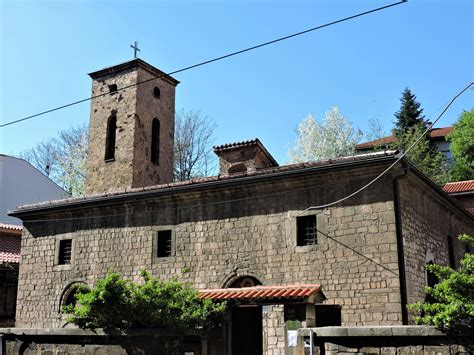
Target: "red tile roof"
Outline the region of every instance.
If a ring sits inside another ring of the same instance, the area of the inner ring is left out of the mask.
[[[387,136],[389,137],[384,137],[371,141],[362,143],[355,146],[356,149],[371,149],[371,148],[380,146],[383,147],[396,141],[396,137],[394,136]]]
[[[305,284],[303,285],[268,286],[260,286],[240,288],[213,289],[201,290],[199,296],[204,299],[223,300],[256,300],[281,298],[288,299],[300,299],[315,295],[321,290],[320,285],[314,284]]]
[[[22,231],[23,227],[20,225],[16,225],[0,223],[0,231],[5,230],[11,231],[9,230],[16,231]]]
[[[362,143],[355,146],[356,149],[361,150],[367,149],[371,149],[375,147],[383,147],[389,144],[393,143],[397,141],[396,137],[392,135],[392,136],[383,137],[375,140]],[[451,125],[451,127],[433,128],[428,134],[431,140],[443,140],[448,134],[452,132],[453,128]]]
[[[20,263],[20,257],[21,239],[18,235],[12,234],[0,234],[0,263]]]
[[[19,206],[15,212],[19,212],[30,209],[45,208],[56,206],[66,205],[70,203],[79,202],[114,196],[127,195],[132,193],[151,192],[186,186],[194,185],[213,182],[238,179],[243,177],[269,175],[282,172],[295,171],[308,168],[323,167],[339,164],[352,164],[357,162],[370,161],[376,158],[391,157],[396,157],[399,151],[393,150],[389,150],[382,152],[375,152],[363,153],[352,156],[340,157],[332,159],[291,164],[267,168],[249,172],[238,173],[226,176],[215,176],[200,178],[196,178],[184,181],[170,183],[130,189],[125,191],[120,190],[103,194],[95,194],[82,197],[78,197],[51,201],[47,201],[28,205]]]
[[[230,143],[217,146],[215,146],[213,147],[214,151],[217,151],[225,149],[236,148],[250,146],[261,144],[258,138],[256,138],[256,139],[238,142]]]
[[[468,181],[463,181],[448,183],[447,184],[443,186],[443,190],[448,193],[453,193],[468,192],[473,191],[474,193],[474,180],[466,180]]]
[[[450,127],[436,128],[432,129],[429,133],[430,138],[434,139],[439,138],[443,138],[445,137],[452,132],[453,128],[452,126]]]

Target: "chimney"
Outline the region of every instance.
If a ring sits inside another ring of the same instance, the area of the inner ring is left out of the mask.
[[[225,176],[237,173],[252,172],[262,169],[279,166],[275,160],[258,139],[257,139],[247,141],[221,145],[213,148],[215,153],[219,158],[219,175]]]

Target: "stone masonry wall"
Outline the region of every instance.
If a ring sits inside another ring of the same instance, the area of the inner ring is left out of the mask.
[[[392,183],[389,175],[343,205],[319,211],[308,211],[317,215],[318,231],[318,245],[296,246],[296,216],[309,206],[335,200],[363,185],[384,166],[375,166],[366,169],[356,169],[334,173],[326,172],[252,182],[198,189],[179,193],[161,193],[141,199],[131,198],[124,202],[107,202],[97,207],[77,208],[68,212],[34,216],[33,219],[62,219],[73,216],[75,220],[41,223],[24,221],[25,233],[22,239],[22,262],[20,269],[17,314],[17,326],[32,327],[59,327],[64,323],[59,313],[62,296],[71,282],[82,281],[90,285],[98,278],[113,270],[138,280],[140,269],[144,268],[163,278],[179,277],[199,288],[227,287],[235,278],[245,275],[253,276],[265,285],[308,283],[321,284],[328,303],[342,305],[342,325],[370,325],[401,324],[401,312]],[[172,253],[170,257],[159,258],[153,253],[157,231],[170,228],[173,232]],[[71,238],[73,242],[73,259],[71,265],[57,265],[57,251],[60,238]]]
[[[272,305],[266,307],[262,314],[263,345],[263,354],[270,355],[285,355],[285,351],[287,342],[286,335],[286,330],[284,316],[284,305]]]
[[[173,162],[174,130],[175,108],[175,86],[166,80],[159,79],[146,82],[137,87],[137,102],[135,128],[135,139],[133,148],[135,152],[133,163],[134,168],[133,181],[133,187],[143,187],[160,184],[169,183],[173,181]],[[159,147],[159,163],[154,165],[151,161],[152,121],[156,117],[160,124]],[[157,75],[139,67],[138,76],[138,81],[143,82],[157,76]],[[160,98],[154,96],[154,87],[158,87],[160,91]]]
[[[173,176],[174,106],[175,102],[175,85],[165,78],[153,80],[143,84],[103,96],[91,101],[90,126],[90,140],[86,189],[86,195],[117,191],[124,191],[133,187],[142,187],[172,182]],[[120,88],[161,75],[138,66],[121,72],[107,75],[93,80],[92,87],[92,96],[109,93],[109,85],[115,84]],[[110,161],[104,161],[105,153],[108,121],[112,115],[116,115],[117,121],[115,152],[115,158]],[[160,121],[159,152],[159,164],[151,163],[151,148],[152,122],[155,117]],[[160,98],[154,96],[154,87],[160,88]]]
[[[90,125],[89,130],[89,143],[87,167],[86,195],[120,190],[132,184],[132,174],[133,150],[129,148],[133,147],[135,125],[136,97],[137,87],[133,87],[105,96],[91,101]],[[109,85],[116,84],[119,89],[137,82],[137,71],[131,69],[120,73],[103,77],[98,80],[92,80],[92,96],[109,93]],[[117,120],[115,158],[114,162],[105,162],[106,138],[107,127],[109,119],[115,113]]]
[[[474,221],[453,209],[435,193],[431,190],[416,176],[411,175],[407,178],[403,178],[400,182],[400,200],[401,220],[404,248],[408,303],[413,303],[419,301],[424,301],[426,295],[424,288],[427,284],[426,263],[430,261],[449,266],[448,236],[452,238],[454,254],[457,267],[465,251],[465,245],[456,239],[459,234],[466,233],[474,235]]]

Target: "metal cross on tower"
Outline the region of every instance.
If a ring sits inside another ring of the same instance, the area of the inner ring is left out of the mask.
[[[138,41],[136,41],[135,40],[134,45],[130,45],[130,47],[134,49],[134,58],[137,58],[137,52],[140,52],[140,49],[138,47]]]

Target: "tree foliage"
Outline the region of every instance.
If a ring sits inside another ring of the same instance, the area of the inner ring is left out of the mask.
[[[402,135],[408,130],[415,126],[422,125],[426,128],[424,117],[422,114],[423,110],[420,104],[417,100],[415,95],[411,91],[407,86],[402,93],[400,110],[395,113],[396,120],[395,124],[397,135]]]
[[[181,110],[176,113],[175,118],[174,162],[174,179],[177,181],[183,181],[198,177],[208,176],[209,172],[213,170],[211,162],[213,157],[212,152],[213,136],[216,125],[214,121],[207,116],[203,116],[199,111],[187,111]]]
[[[408,152],[407,156],[422,172],[438,184],[442,185],[450,180],[450,171],[448,162],[444,154],[437,150],[437,148],[432,146],[428,139],[424,137]],[[417,124],[404,132],[398,136],[398,142],[394,143],[393,147],[403,150],[407,150],[424,132],[425,128],[423,124]]]
[[[454,129],[448,137],[451,142],[450,148],[454,160],[454,164],[452,172],[453,181],[467,180],[474,179],[474,108],[470,111],[464,111],[454,126]]]
[[[298,162],[318,160],[335,158],[354,154],[355,150],[355,145],[359,142],[363,135],[360,130],[354,129],[350,121],[341,114],[338,106],[332,106],[325,114],[324,119],[320,122],[312,115],[308,115],[299,125],[297,129],[297,138],[294,147],[289,149],[288,154],[291,162]]]
[[[428,126],[422,114],[423,110],[420,104],[416,99],[416,97],[408,87],[402,93],[400,110],[395,113],[396,120],[395,125],[395,132],[397,140],[391,147],[404,151],[408,150],[417,139],[424,134]],[[439,184],[444,184],[450,180],[450,172],[449,165],[446,158],[429,139],[426,133],[408,153],[407,157],[426,175]]]
[[[427,269],[435,275],[439,281],[434,287],[427,287],[426,291],[433,301],[429,303],[423,303],[419,302],[408,306],[408,308],[414,310],[416,324],[433,325],[445,332],[457,334],[470,334],[474,335],[474,254],[469,252],[465,254],[463,259],[461,260],[459,270],[454,270],[449,267],[435,264],[427,265]],[[458,238],[474,247],[474,238],[467,235],[462,235]]]
[[[41,142],[30,148],[20,153],[20,157],[26,160],[63,188],[74,196],[82,196],[84,193],[88,144],[88,126],[84,124],[58,132],[58,136]]]
[[[125,279],[116,273],[110,273],[103,279],[98,280],[92,289],[84,285],[78,287],[75,294],[76,303],[63,307],[63,313],[69,314],[68,321],[82,328],[116,328],[120,329],[135,328],[159,328],[182,331],[187,330],[201,331],[211,328],[216,324],[226,309],[226,303],[215,303],[209,299],[200,299],[197,291],[187,284],[182,283],[175,279],[166,282],[152,276],[146,271],[141,271],[143,283],[135,283]]]

